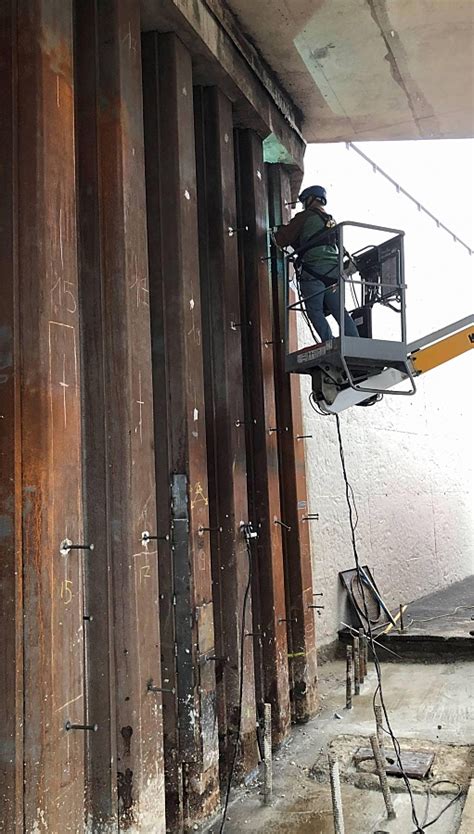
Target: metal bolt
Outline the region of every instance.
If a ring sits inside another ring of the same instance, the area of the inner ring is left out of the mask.
[[[310,439],[314,436],[310,435],[296,435],[296,438],[294,438],[298,441],[304,439]]]
[[[288,525],[282,521],[278,519],[274,519],[274,524],[280,525],[282,527],[289,531],[291,531],[291,526]]]
[[[237,323],[233,321],[230,322],[231,329],[236,330],[237,328],[246,327],[251,327],[253,323],[249,320],[248,322],[238,323]]]
[[[142,543],[146,543],[146,542],[151,540],[164,541],[168,541],[171,539],[170,538],[169,534],[164,535],[164,536],[152,535],[147,531],[143,531],[142,534],[141,539]]]
[[[248,225],[242,227],[236,228],[229,226],[228,229],[228,236],[231,237],[235,234],[241,231],[246,231],[250,230]]]
[[[176,691],[175,688],[164,688],[156,686],[154,686],[152,681],[147,682],[147,692],[154,693],[168,693],[175,694]]]
[[[198,529],[198,534],[201,535],[205,532],[222,532],[223,528],[221,526],[214,528],[205,527],[201,525]]]
[[[68,719],[65,724],[65,731],[78,730],[96,732],[98,731],[98,724],[89,725],[75,724],[71,723]]]
[[[94,544],[87,544],[89,545],[81,544],[73,544],[70,540],[66,538],[61,542],[60,547],[60,551],[61,555],[65,556],[72,550],[85,550],[94,551]]]
[[[226,663],[230,662],[230,657],[228,656],[221,656],[223,657],[215,656],[210,656],[206,658],[205,657],[205,662],[217,662]]]
[[[302,517],[301,520],[302,522],[307,521],[319,520],[319,513],[313,513]]]

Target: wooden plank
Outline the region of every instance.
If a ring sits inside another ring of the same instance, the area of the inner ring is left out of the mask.
[[[271,279],[266,259],[268,225],[266,180],[260,138],[251,131],[237,131],[238,157],[239,227],[249,226],[239,237],[242,259],[242,321],[252,323],[245,329],[247,333],[244,370],[247,380],[247,423],[250,454],[250,503],[252,519],[256,522],[259,535],[255,576],[254,597],[258,595],[258,623],[260,627],[255,650],[260,649],[261,668],[257,657],[257,675],[263,667],[263,700],[272,705],[273,739],[276,744],[287,734],[290,719],[285,596],[282,538],[287,532],[281,510],[278,468],[278,453],[274,377]]]
[[[310,544],[310,525],[318,521],[309,517],[305,472],[305,443],[312,440],[304,437],[299,376],[285,372],[285,325],[286,319],[285,282],[287,278],[283,253],[273,248],[271,262],[274,311],[274,346],[277,423],[286,430],[278,434],[279,468],[282,511],[291,529],[284,538],[285,580],[287,590],[289,661],[293,720],[298,722],[307,721],[318,709],[316,643],[314,622],[313,589]],[[287,203],[291,201],[290,177],[280,164],[267,165],[269,185],[270,227],[289,222],[292,213]],[[297,313],[290,314],[288,336],[291,349],[297,350]]]
[[[161,687],[157,551],[156,540],[144,541],[144,531],[156,536],[156,506],[153,437],[152,377],[145,196],[139,3],[135,0],[99,0],[78,5],[78,50],[84,53],[78,64],[78,83],[85,108],[79,112],[78,155],[81,184],[81,252],[83,296],[88,306],[84,320],[85,362],[89,383],[84,395],[88,531],[100,541],[102,561],[88,576],[88,611],[95,619],[88,623],[88,687],[90,711],[97,709],[104,718],[104,749],[89,747],[89,811],[98,823],[109,816],[112,821],[117,817],[114,780],[117,772],[118,820],[120,829],[165,831],[161,695],[148,687]],[[114,665],[106,658],[112,640],[114,651]],[[91,152],[89,142],[98,144]],[[103,640],[102,648],[94,643]]]
[[[199,274],[199,262],[191,57],[176,36],[149,34],[144,38],[147,162],[148,213],[156,419],[157,423],[156,468],[164,502],[166,485],[171,496],[171,517],[166,510],[172,531],[172,549],[160,558],[162,586],[176,604],[164,610],[161,622],[167,632],[164,636],[166,676],[176,683],[178,699],[165,714],[165,725],[168,822],[183,815],[185,823],[210,814],[218,805],[218,747],[214,664],[205,660],[215,654],[209,528],[207,468]],[[179,781],[183,784],[182,811],[176,806],[180,804]],[[176,659],[169,656],[176,638]],[[178,714],[178,733],[172,725]],[[172,745],[179,749],[173,758]],[[189,665],[195,674],[190,678]]]
[[[247,548],[240,524],[248,520],[248,504],[243,396],[243,384],[238,267],[237,234],[231,230],[237,228],[232,109],[231,103],[217,87],[195,88],[195,113],[197,153],[201,292],[203,308],[203,332],[210,527],[222,531],[211,538],[213,588],[216,622],[216,670],[221,761],[221,778],[227,776],[234,754],[240,709],[240,679],[242,632],[252,632],[251,594],[245,592],[251,576]],[[255,696],[252,640],[244,639],[242,712],[237,772],[248,773],[257,765],[255,729]],[[243,621],[244,599],[246,616]]]
[[[7,629],[1,629],[5,683],[2,687],[1,726],[1,783],[3,820],[8,831],[80,830],[83,824],[84,763],[84,732],[65,731],[66,720],[83,722],[82,554],[77,550],[61,555],[60,542],[67,537],[74,543],[83,541],[81,506],[79,323],[75,226],[74,145],[72,42],[72,2],[0,3],[1,43],[0,83],[2,92],[1,239],[2,278],[1,283],[2,367],[2,426],[11,442],[8,454],[2,456],[2,526],[7,538],[2,543],[2,607]],[[21,651],[22,626],[24,630],[24,655]]]

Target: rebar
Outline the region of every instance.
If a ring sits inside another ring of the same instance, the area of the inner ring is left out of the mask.
[[[345,834],[343,815],[342,801],[339,770],[338,761],[333,753],[329,753],[328,756],[331,790],[332,804],[333,808],[334,828],[335,834]]]
[[[346,646],[346,709],[352,709],[352,651],[350,646]]]
[[[393,804],[390,790],[385,770],[385,766],[376,735],[371,735],[370,740],[375,762],[377,772],[387,812],[387,819],[396,819],[396,814]]]
[[[404,624],[404,617],[403,619],[404,611],[404,607],[401,603],[399,606],[399,610],[400,614],[399,616],[400,622],[400,632],[404,634],[405,629]]]
[[[364,662],[364,632],[363,628],[359,628],[358,632],[359,636],[359,672],[360,684],[363,685],[365,679]]]
[[[354,635],[353,640],[353,653],[354,675],[354,694],[359,696],[360,692],[360,660],[359,637]]]
[[[382,709],[381,705],[375,705],[374,709],[376,721],[376,733],[378,741],[380,752],[384,761],[385,759],[384,733],[383,731],[383,718]]]
[[[272,798],[272,747],[271,724],[271,705],[267,703],[264,704],[263,725],[263,801],[264,805],[270,805]]]

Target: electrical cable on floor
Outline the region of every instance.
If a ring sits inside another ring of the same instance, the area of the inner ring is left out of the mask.
[[[362,576],[355,535],[355,530],[352,504],[350,498],[350,483],[347,475],[339,416],[335,414],[342,472],[345,484],[346,499],[348,506],[352,545],[356,568],[360,581],[369,641],[372,650],[377,677],[378,685],[374,695],[374,704],[378,692],[381,706],[397,759],[398,766],[409,795],[412,811],[412,819],[416,827],[417,834],[423,834],[423,830],[420,826],[417,815],[410,783],[403,767],[400,746],[392,730],[383,696],[381,668],[374,643]]]
[[[243,600],[242,610],[240,652],[239,687],[238,714],[237,729],[231,767],[229,772],[226,790],[226,796],[219,833],[220,834],[224,831],[231,790],[240,741],[241,734],[243,694],[244,674],[244,656],[245,632],[246,610],[252,582],[252,556],[250,542],[252,535],[251,524],[243,525],[243,531],[245,538],[248,561],[248,578]]]
[[[382,685],[382,675],[380,663],[376,650],[369,616],[356,541],[353,507],[351,501],[351,491],[354,502],[354,494],[347,475],[339,416],[335,414],[342,472],[345,484],[346,499],[349,511],[349,519],[351,530],[352,545],[357,572],[360,580],[368,636],[372,651],[378,684],[374,694],[373,700],[374,708],[378,693],[388,732],[396,755],[399,770],[408,792],[412,811],[412,821],[416,827],[413,834],[424,834],[425,830],[436,822],[460,796],[462,791],[459,787],[458,793],[439,813],[435,819],[420,825],[415,806],[413,793],[409,779],[403,767],[400,744],[392,729],[384,699]]]
[[[453,617],[459,610],[474,610],[474,606],[461,606],[456,607],[452,612],[436,615],[432,617],[423,619],[411,619],[407,627],[408,628],[415,624],[421,624],[434,621],[439,619]]]

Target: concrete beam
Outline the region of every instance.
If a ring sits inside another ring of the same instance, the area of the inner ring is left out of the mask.
[[[141,0],[142,12],[142,27],[143,31],[176,32],[192,54],[195,83],[218,85],[233,103],[236,123],[241,127],[252,128],[263,138],[272,133],[286,150],[294,165],[302,170],[305,144],[301,136],[301,115],[254,49],[239,30],[230,13],[216,0],[211,4],[198,0],[192,3],[182,0]]]

